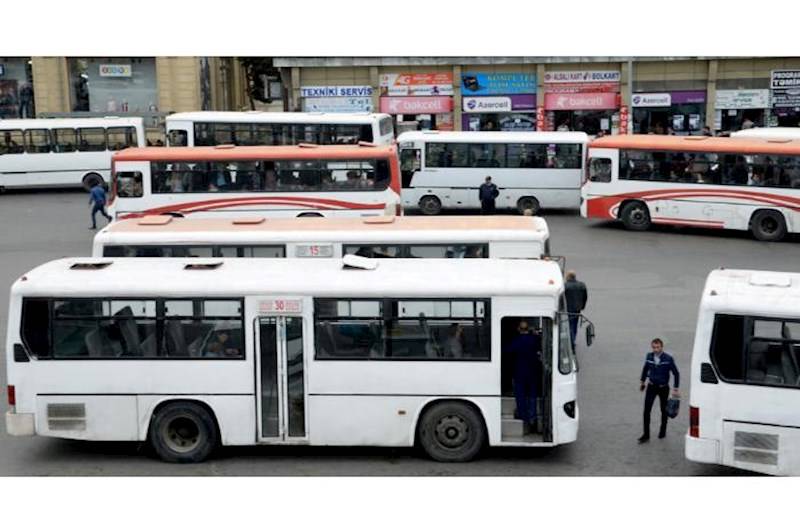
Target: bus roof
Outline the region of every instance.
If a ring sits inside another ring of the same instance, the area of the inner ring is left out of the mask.
[[[694,136],[682,136],[646,135],[619,135],[602,137],[594,140],[590,145],[591,149],[603,148],[657,150],[669,150],[683,152],[704,152],[750,154],[800,154],[800,140],[757,138],[737,138]]]
[[[164,297],[206,296],[213,297],[256,295],[307,295],[319,297],[349,296],[354,297],[449,297],[475,298],[497,296],[546,296],[556,299],[564,288],[559,264],[551,261],[516,259],[381,259],[374,270],[344,268],[342,259],[277,259],[125,258],[111,259],[68,258],[48,262],[28,272],[12,286],[12,295],[49,297],[56,296],[87,297],[159,296]],[[94,264],[103,262],[111,263],[99,269],[71,269],[76,264]],[[186,269],[187,265],[219,265],[212,269]]]
[[[749,137],[776,138],[796,139],[800,138],[800,127],[770,127],[766,128],[751,128],[734,132],[729,136],[738,138]]]
[[[332,113],[310,112],[285,112],[251,111],[242,112],[230,111],[200,111],[198,112],[189,112],[175,113],[166,117],[166,122],[189,120],[195,122],[233,122],[248,123],[252,122],[301,123],[346,123],[369,124],[383,117],[390,117],[386,114],[374,113]]]
[[[800,319],[800,273],[779,272],[751,270],[719,269],[711,272],[707,279],[702,300],[702,308],[715,312],[742,313],[788,316]]]
[[[503,132],[479,131],[475,132],[437,131],[409,131],[401,134],[397,137],[397,141],[440,142],[491,143],[543,143],[547,142],[558,143],[588,143],[588,134],[581,132]]]
[[[187,162],[200,160],[213,161],[238,160],[305,159],[311,160],[323,158],[328,159],[364,159],[394,157],[397,153],[393,145],[309,145],[292,146],[237,146],[229,145],[194,147],[158,147],[130,148],[114,153],[113,161],[183,161]]]
[[[46,118],[24,119],[0,119],[0,129],[33,129],[67,127],[104,127],[127,126],[141,127],[144,120],[140,117],[126,117],[108,116],[99,118]]]
[[[446,243],[463,242],[512,241],[516,242],[545,241],[549,236],[548,225],[542,217],[506,216],[448,216],[436,217],[414,216],[398,216],[374,218],[327,218],[317,217],[295,218],[269,218],[259,222],[238,221],[234,219],[191,219],[163,216],[161,222],[148,219],[130,219],[113,222],[97,233],[97,239],[116,243],[135,242],[172,242],[185,244],[198,240],[234,243],[239,240],[257,237],[276,242],[302,242],[311,241],[344,242],[362,241],[389,244],[393,242],[435,242]]]

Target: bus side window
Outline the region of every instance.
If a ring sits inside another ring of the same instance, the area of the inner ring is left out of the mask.
[[[59,153],[75,151],[76,137],[76,130],[69,128],[53,129],[54,145],[54,151]]]
[[[47,153],[51,151],[50,131],[46,129],[30,129],[25,131],[25,148],[28,153]]]
[[[97,127],[99,128],[83,128],[79,129],[79,151],[90,151],[94,152],[106,150],[106,129]]]
[[[611,159],[603,158],[593,158],[590,160],[589,171],[589,178],[591,182],[597,182],[606,183],[611,181],[612,162]]]
[[[3,131],[3,138],[0,142],[0,154],[9,154],[22,153],[24,150],[23,131],[18,129],[14,130],[7,130]]]

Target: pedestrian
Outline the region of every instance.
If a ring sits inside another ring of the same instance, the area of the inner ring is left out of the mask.
[[[573,351],[575,350],[575,343],[581,312],[584,310],[588,300],[588,294],[586,284],[576,279],[576,271],[570,270],[566,273],[565,292],[567,311],[569,315],[569,322],[571,342]]]
[[[482,214],[487,215],[494,214],[496,208],[495,201],[499,194],[499,191],[497,187],[492,181],[491,176],[487,176],[484,183],[479,187],[479,198],[481,205]]]
[[[713,136],[713,134],[709,126],[704,126],[702,129],[702,136]]]
[[[102,185],[96,180],[92,179],[90,182],[90,198],[89,203],[92,208],[91,216],[92,220],[92,225],[89,229],[96,230],[96,215],[98,211],[111,223],[112,217],[105,212],[106,198],[106,192]]]
[[[667,401],[670,393],[669,386],[669,378],[671,372],[674,383],[673,395],[677,396],[679,392],[679,385],[680,375],[672,356],[663,351],[663,340],[656,338],[651,341],[652,352],[646,354],[645,362],[641,373],[640,391],[645,391],[644,412],[643,422],[644,430],[643,435],[637,439],[640,444],[649,441],[650,417],[655,397],[659,398],[661,414],[661,422],[658,437],[665,438],[668,418],[666,411]]]
[[[518,325],[518,334],[504,350],[513,362],[512,382],[516,403],[516,409],[515,418],[522,420],[531,427],[536,427],[537,411],[537,385],[542,372],[540,356],[541,346],[541,338],[539,334],[531,333],[528,321],[521,320]]]

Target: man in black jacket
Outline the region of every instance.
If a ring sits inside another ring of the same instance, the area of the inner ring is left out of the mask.
[[[487,176],[484,183],[479,188],[479,198],[481,205],[482,214],[488,215],[495,213],[495,200],[499,194],[499,191],[496,185],[491,182],[491,177]]]
[[[668,418],[666,411],[666,407],[669,394],[669,378],[671,372],[674,382],[673,394],[678,396],[680,375],[672,356],[663,351],[663,341],[656,337],[651,343],[652,352],[647,353],[640,379],[640,391],[646,390],[644,409],[644,433],[638,440],[640,444],[649,440],[650,416],[655,398],[659,397],[661,413],[661,424],[658,438],[665,438]]]
[[[575,271],[571,270],[566,273],[565,291],[566,305],[569,316],[569,320],[571,341],[573,352],[575,349],[575,343],[580,315],[585,307],[588,300],[588,295],[586,287],[584,283],[577,280]]]

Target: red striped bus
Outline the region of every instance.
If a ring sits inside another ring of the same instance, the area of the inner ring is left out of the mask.
[[[362,143],[354,146],[322,146],[306,144],[294,146],[233,146],[154,148],[134,148],[115,153],[112,162],[112,189],[108,211],[116,218],[132,218],[148,215],[165,215],[201,217],[285,216],[362,216],[399,214],[401,210],[399,168],[395,146]]]
[[[777,241],[800,228],[800,140],[757,138],[728,138],[685,136],[622,135],[599,138],[590,144],[587,176],[582,188],[581,215],[586,218],[603,219],[620,219],[630,230],[646,230],[653,224],[744,230],[750,230],[758,240]]]

